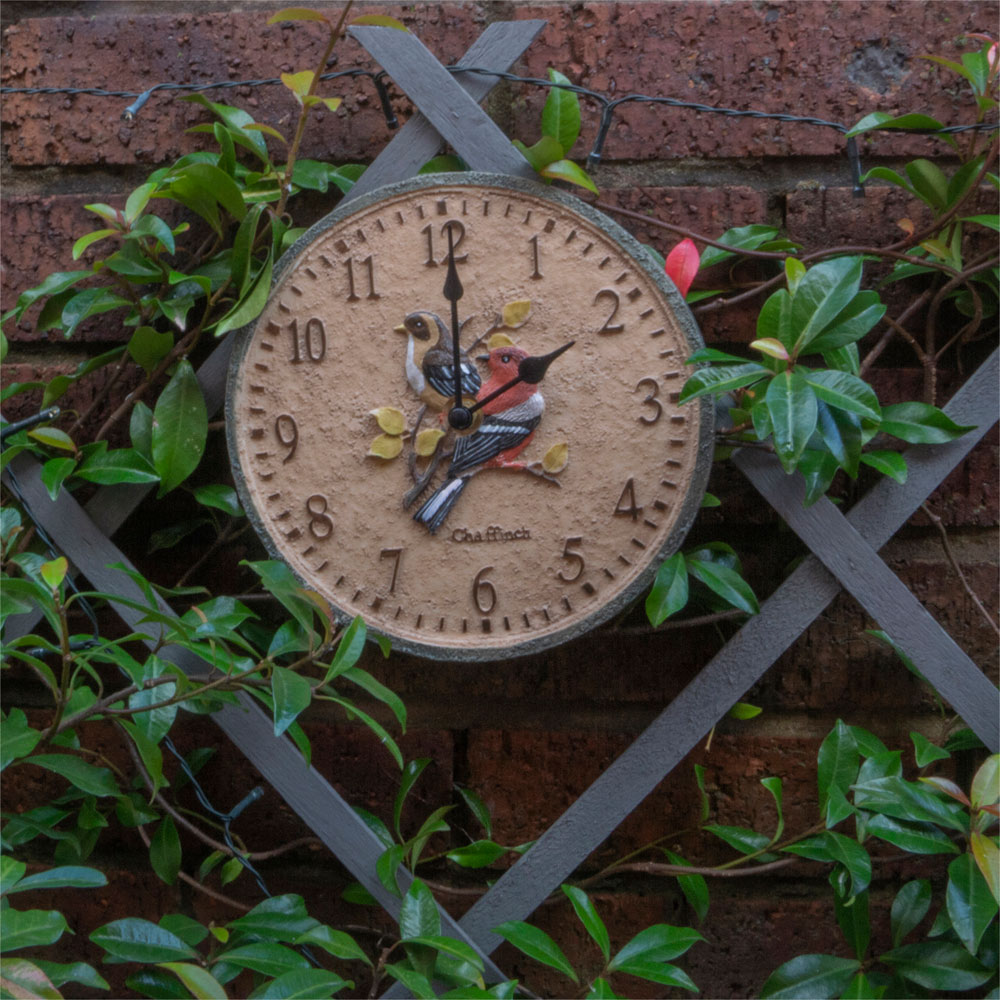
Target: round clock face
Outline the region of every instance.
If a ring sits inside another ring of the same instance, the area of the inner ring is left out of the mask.
[[[678,548],[700,504],[711,456],[711,407],[702,401],[678,405],[687,356],[702,343],[682,298],[635,239],[611,221],[566,194],[533,184],[479,173],[418,177],[359,199],[316,224],[281,261],[268,305],[254,325],[239,334],[230,371],[227,411],[230,452],[243,505],[273,555],[287,562],[302,581],[325,596],[341,620],[359,616],[405,651],[454,660],[495,660],[540,650],[580,634],[624,608],[650,585],[659,562]]]

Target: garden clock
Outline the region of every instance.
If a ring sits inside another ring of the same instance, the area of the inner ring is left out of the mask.
[[[227,422],[230,453],[243,506],[272,555],[285,561],[306,585],[324,595],[342,621],[358,615],[400,649],[438,659],[484,661],[535,652],[579,635],[623,609],[650,585],[661,560],[678,548],[699,507],[711,457],[712,411],[707,402],[678,403],[687,358],[702,342],[680,294],[637,241],[605,216],[558,190],[507,176],[465,173],[419,176],[358,198],[317,223],[281,258],[267,305],[255,323],[239,332],[228,377]]]

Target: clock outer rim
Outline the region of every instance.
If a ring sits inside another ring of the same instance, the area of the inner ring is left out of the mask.
[[[419,175],[387,184],[340,205],[308,228],[281,256],[273,269],[268,302],[285,273],[317,239],[349,217],[389,198],[435,188],[488,187],[550,201],[584,218],[620,246],[658,287],[674,314],[678,326],[692,353],[705,344],[692,313],[681,295],[636,237],[603,213],[566,192],[531,180],[503,174],[469,171]],[[634,603],[652,584],[661,563],[680,548],[699,511],[711,470],[714,447],[714,404],[704,396],[686,405],[699,406],[698,442],[690,481],[673,527],[641,573],[626,588],[585,615],[557,630],[511,645],[495,646],[479,643],[464,647],[439,646],[431,642],[423,643],[386,633],[371,625],[368,630],[371,635],[386,635],[395,651],[447,662],[494,663],[540,653],[584,636]],[[315,589],[291,565],[275,543],[253,501],[238,456],[234,400],[240,370],[261,317],[233,332],[234,343],[227,376],[225,410],[227,447],[236,488],[246,516],[271,557],[283,562],[304,587]],[[354,616],[324,596],[337,622],[345,626]]]

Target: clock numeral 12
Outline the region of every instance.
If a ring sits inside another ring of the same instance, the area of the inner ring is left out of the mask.
[[[441,239],[447,242],[447,232],[450,228],[453,233],[453,249],[456,253],[455,258],[456,263],[465,262],[468,258],[468,254],[457,255],[457,251],[466,236],[466,230],[464,224],[456,219],[450,219],[440,227]],[[439,260],[434,248],[434,224],[429,224],[419,231],[426,237],[427,245],[427,256],[424,262],[424,267],[437,267],[446,263],[448,255],[446,249]]]
[[[367,271],[367,278],[368,290],[366,298],[370,300],[382,298],[375,290],[374,262],[373,255],[370,255],[359,262],[359,266]],[[361,297],[357,294],[354,267],[354,261],[348,257],[344,262],[347,271],[348,285],[348,302],[359,302]]]

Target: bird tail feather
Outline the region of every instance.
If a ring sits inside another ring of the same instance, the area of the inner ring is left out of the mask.
[[[447,481],[433,493],[429,499],[414,513],[414,519],[427,527],[433,535],[444,522],[468,481],[468,477],[457,477]]]

